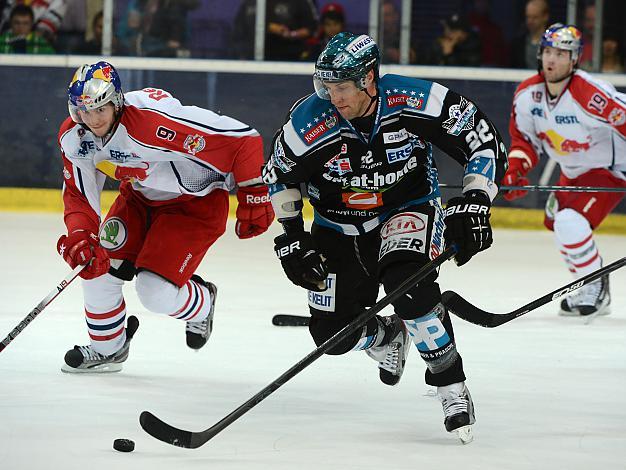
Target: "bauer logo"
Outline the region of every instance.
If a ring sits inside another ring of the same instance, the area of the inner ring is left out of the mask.
[[[111,218],[106,220],[101,228],[99,237],[101,246],[110,251],[114,251],[120,249],[125,243],[127,239],[127,229],[125,223],[120,219],[116,217]]]
[[[326,280],[326,290],[322,292],[308,291],[309,306],[317,310],[328,312],[335,312],[335,296],[336,274],[330,272]]]

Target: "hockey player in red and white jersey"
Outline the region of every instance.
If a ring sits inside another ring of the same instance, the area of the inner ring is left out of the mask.
[[[259,235],[267,230],[274,216],[267,188],[259,178],[263,160],[262,139],[256,130],[234,119],[194,106],[184,106],[164,90],[148,88],[123,94],[119,74],[107,61],[79,67],[68,89],[70,117],[60,127],[59,141],[64,167],[64,220],[68,232],[58,240],[57,249],[71,267],[87,264],[82,273],[86,319],[91,345],[74,347],[66,355],[63,370],[67,372],[118,371],[128,356],[129,342],[138,324],[131,316],[125,329],[126,309],[122,291],[123,283],[136,277],[136,289],[139,299],[147,310],[186,321],[187,346],[199,350],[211,334],[217,288],[194,273],[210,246],[224,233],[228,214],[228,190],[238,185],[236,235],[243,239]],[[100,198],[106,176],[120,181],[120,193],[102,223],[100,217]]]
[[[577,69],[582,47],[582,34],[576,27],[557,23],[549,27],[543,35],[538,53],[539,73],[521,83],[515,93],[510,123],[511,147],[509,155],[509,168],[503,180],[504,185],[528,185],[527,173],[538,163],[541,154],[545,154],[559,164],[561,171],[559,185],[607,187],[626,187],[626,95],[617,92],[613,86]],[[551,194],[546,206],[545,225],[554,232],[556,243],[568,268],[577,279],[601,267],[602,259],[593,238],[593,232],[622,199],[624,192],[558,192]],[[610,296],[608,276],[579,289],[579,293],[562,300],[560,314],[568,316],[585,316],[609,313]],[[523,196],[527,191],[513,190],[503,196],[510,201]]]

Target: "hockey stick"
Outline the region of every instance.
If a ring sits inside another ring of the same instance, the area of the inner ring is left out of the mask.
[[[272,324],[276,326],[309,326],[310,316],[305,316],[286,314],[276,314],[272,319]]]
[[[488,328],[496,327],[515,319],[549,302],[572,292],[591,282],[595,281],[601,277],[626,265],[626,256],[616,261],[568,284],[543,296],[511,312],[502,314],[487,312],[473,305],[458,294],[452,291],[447,291],[442,294],[442,301],[449,311],[455,315],[471,323]]]
[[[198,432],[186,431],[169,425],[148,411],[143,411],[140,416],[140,425],[150,435],[166,443],[185,448],[198,448],[204,444],[247,412],[257,405],[280,387],[350,335],[364,326],[374,316],[425,278],[433,271],[446,261],[454,256],[456,252],[456,245],[448,248],[439,256],[428,263],[410,277],[393,291],[384,297],[373,306],[363,311],[359,316],[330,338],[319,346],[267,386],[221,420],[206,430]]]
[[[0,344],[0,352],[2,352],[15,337],[19,334],[63,291],[80,273],[87,265],[80,265],[75,268],[49,293],[24,319],[4,338]]]
[[[545,185],[528,185],[524,186],[500,186],[499,189],[504,191],[515,190],[535,191],[556,192],[560,192],[564,191],[569,192],[626,192],[626,187],[600,187],[578,186],[567,186]],[[438,186],[443,189],[462,189],[463,185],[441,184]]]

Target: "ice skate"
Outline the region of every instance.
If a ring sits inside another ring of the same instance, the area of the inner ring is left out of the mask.
[[[559,315],[564,316],[573,316],[584,317],[589,320],[598,315],[608,315],[610,312],[610,302],[609,279],[607,275],[579,289],[579,291],[568,297],[562,300]]]
[[[456,432],[463,444],[467,444],[473,441],[472,425],[475,423],[475,416],[473,402],[469,391],[464,382],[460,382],[454,384],[438,387],[437,394],[439,399],[442,403],[444,414],[444,423],[445,427],[448,432]]]
[[[200,349],[205,345],[211,334],[213,326],[214,311],[217,292],[217,288],[213,283],[205,281],[199,276],[194,274],[191,279],[196,282],[207,287],[211,295],[211,304],[209,313],[205,319],[199,322],[186,322],[186,342],[189,347],[196,350]]]
[[[390,335],[391,340],[388,344],[376,347],[372,347],[365,350],[366,354],[379,362],[379,370],[380,380],[384,383],[392,386],[397,384],[402,376],[407,357],[410,349],[411,341],[409,341],[409,336],[403,321],[396,314],[389,317],[382,317],[385,324],[385,329],[392,328]]]
[[[122,370],[122,363],[128,359],[130,343],[139,325],[138,319],[134,316],[129,316],[127,320],[126,333],[126,339],[121,349],[109,356],[105,356],[95,351],[91,345],[83,346],[76,346],[67,352],[64,358],[65,363],[61,369],[65,373],[105,373],[118,372]]]

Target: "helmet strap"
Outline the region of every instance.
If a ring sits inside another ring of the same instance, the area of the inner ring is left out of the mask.
[[[370,102],[368,106],[361,116],[358,117],[365,117],[370,111],[372,107],[376,102],[377,100],[378,94],[370,95],[367,90],[366,88],[362,89],[362,91],[370,98]]]

